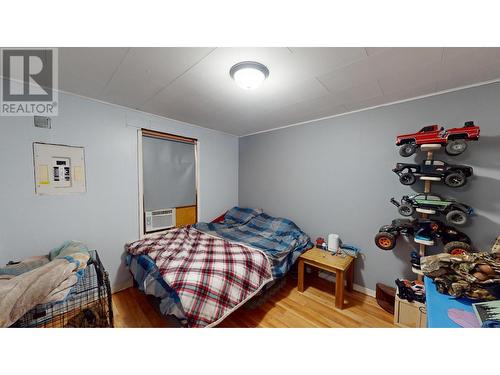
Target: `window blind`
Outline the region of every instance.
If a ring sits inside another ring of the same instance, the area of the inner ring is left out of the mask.
[[[143,158],[143,173],[144,211],[163,209],[184,206],[196,205],[195,147],[195,144],[153,137],[143,136],[142,140]]]

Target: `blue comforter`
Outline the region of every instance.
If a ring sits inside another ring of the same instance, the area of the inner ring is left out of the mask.
[[[257,248],[265,252],[271,261],[271,265],[274,279],[283,277],[301,254],[306,250],[313,246],[308,235],[301,231],[297,225],[288,219],[272,217],[262,212],[262,210],[234,207],[225,216],[224,220],[219,223],[198,223],[193,226],[201,231],[221,237],[231,241],[242,243],[249,246]]]

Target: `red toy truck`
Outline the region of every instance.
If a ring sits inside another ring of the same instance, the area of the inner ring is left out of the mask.
[[[452,155],[458,155],[464,152],[467,147],[466,141],[479,139],[480,127],[474,125],[474,122],[470,121],[471,122],[466,122],[462,128],[457,128],[445,129],[436,125],[425,126],[417,133],[401,135],[397,136],[396,141],[396,145],[401,146],[399,153],[401,156],[406,157],[410,156],[415,153],[418,147],[423,144],[440,144],[445,147],[447,154]]]

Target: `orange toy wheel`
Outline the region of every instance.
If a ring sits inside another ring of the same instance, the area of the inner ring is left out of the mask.
[[[390,250],[394,248],[396,241],[396,237],[392,234],[388,232],[381,232],[377,234],[375,238],[375,242],[378,247],[383,250]]]

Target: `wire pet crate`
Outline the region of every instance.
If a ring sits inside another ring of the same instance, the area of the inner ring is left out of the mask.
[[[113,315],[110,284],[108,274],[105,270],[96,251],[91,251],[91,256],[89,260],[83,276],[79,280],[73,287],[64,301],[39,305],[33,308],[15,323],[10,327],[27,328],[98,328],[113,327]]]

